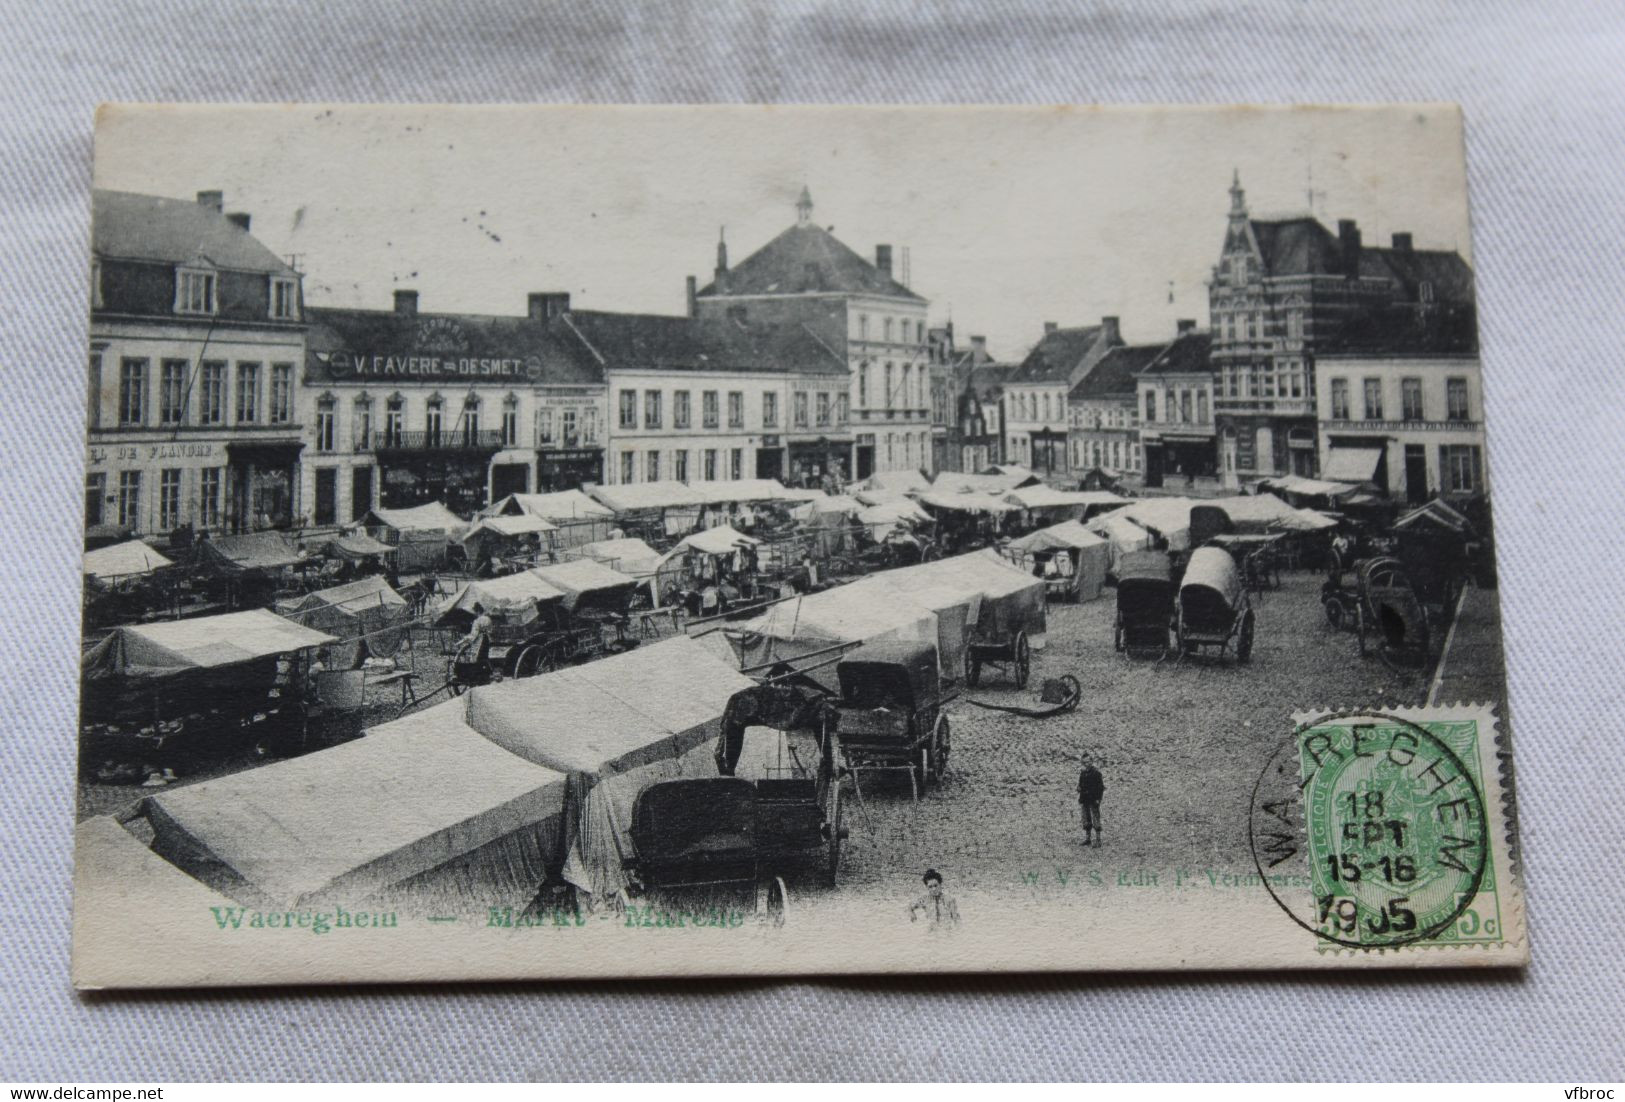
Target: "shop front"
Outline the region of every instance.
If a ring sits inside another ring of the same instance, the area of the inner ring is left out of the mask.
[[[579,488],[585,485],[603,483],[603,449],[598,447],[542,449],[537,452],[537,491],[546,493]],[[497,490],[492,500],[499,500],[504,494]]]
[[[301,506],[296,489],[299,485],[298,466],[303,443],[297,441],[275,442],[249,442],[233,441],[226,444],[227,466],[227,513],[231,530],[238,532],[290,528],[301,518]]]
[[[1216,476],[1218,469],[1218,456],[1214,437],[1210,434],[1193,433],[1189,434],[1165,433],[1155,440],[1147,440],[1145,450],[1145,482],[1147,486],[1161,486],[1166,481],[1177,482]]]
[[[785,448],[781,437],[777,435],[764,435],[756,453],[755,470],[757,478],[782,480],[786,478]]]
[[[850,441],[823,437],[808,440],[791,440],[788,445],[788,461],[787,482],[793,486],[819,487],[827,475],[842,485],[850,479],[847,456],[851,446]],[[774,477],[762,474],[759,464],[757,477]]]
[[[501,448],[500,435],[494,431],[431,437],[423,433],[406,432],[376,449],[380,478],[380,504],[386,509],[409,508],[438,501],[458,515],[469,516],[486,504],[492,458]]]

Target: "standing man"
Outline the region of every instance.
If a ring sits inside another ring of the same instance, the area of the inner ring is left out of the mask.
[[[466,647],[473,647],[471,661],[482,664],[488,661],[490,645],[490,636],[493,624],[482,603],[476,602],[473,607],[474,617],[470,630],[456,645],[455,649],[459,651]]]
[[[959,919],[955,900],[943,891],[943,877],[934,869],[928,869],[922,878],[927,891],[908,906],[908,914],[911,922],[917,922],[923,914],[929,928],[932,932],[957,926]]]
[[[1104,790],[1103,776],[1086,753],[1082,758],[1081,768],[1078,783],[1078,795],[1085,846],[1093,845],[1098,848],[1101,844],[1101,828],[1100,805]]]

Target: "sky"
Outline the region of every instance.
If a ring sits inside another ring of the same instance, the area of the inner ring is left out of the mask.
[[[1046,321],[1079,326],[1116,314],[1129,341],[1166,339],[1182,317],[1207,325],[1206,284],[1223,242],[1232,173],[1237,171],[1255,217],[1312,211],[1332,229],[1340,218],[1356,218],[1369,244],[1409,230],[1418,248],[1455,248],[1471,261],[1461,120],[1454,108],[1434,106],[1363,108],[652,107],[190,106],[105,107],[96,120],[95,186],[187,198],[202,190],[222,190],[227,210],[249,212],[254,234],[277,254],[296,256],[311,305],[388,308],[395,288],[417,289],[422,311],[521,314],[531,291],[570,291],[575,308],[682,313],[686,275],[710,280],[720,231],[735,264],[795,221],[794,200],[805,184],[814,198],[813,219],[867,258],[879,242],[909,253],[912,289],[929,299],[932,325],[952,319],[958,341],[982,333],[997,356],[1014,359],[1039,339]]]

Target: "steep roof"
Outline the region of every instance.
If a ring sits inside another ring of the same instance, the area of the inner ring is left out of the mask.
[[[1313,217],[1301,216],[1275,220],[1252,219],[1251,225],[1254,236],[1258,243],[1266,273],[1270,276],[1314,274],[1338,274],[1341,270],[1341,246],[1336,236]]]
[[[1133,398],[1136,390],[1135,375],[1149,364],[1168,347],[1165,342],[1151,345],[1123,345],[1112,348],[1095,365],[1088,374],[1071,389],[1069,396],[1070,400]]]
[[[808,223],[793,225],[697,293],[702,297],[814,293],[879,295],[923,303],[927,301],[890,277],[821,227]]]
[[[1102,336],[1102,326],[1092,326],[1056,329],[1045,334],[1016,369],[1012,371],[1006,381],[1011,384],[1065,382],[1096,346]]]
[[[609,367],[673,370],[772,371],[795,374],[847,375],[849,371],[845,360],[801,324],[770,324],[730,318],[690,318],[685,316],[577,311],[561,319],[584,346],[603,358]]]
[[[979,396],[988,397],[1004,386],[1015,369],[1016,365],[1005,363],[985,362],[970,369],[969,386]]]
[[[202,260],[218,268],[274,274],[295,274],[290,266],[258,240],[219,211],[192,201],[96,188],[92,196],[92,249],[97,256],[171,264],[191,264]]]
[[[1359,276],[1392,279],[1402,288],[1405,298],[1417,299],[1421,283],[1430,283],[1436,301],[1474,302],[1473,272],[1458,252],[1446,250],[1401,249],[1361,243]],[[1333,232],[1309,215],[1276,219],[1252,219],[1250,223],[1263,258],[1266,274],[1273,277],[1300,275],[1342,275],[1346,269],[1341,241]]]
[[[1424,282],[1430,285],[1434,302],[1471,303],[1476,301],[1472,269],[1458,253],[1444,250],[1425,250],[1363,247],[1361,257],[1361,275],[1388,275],[1404,287],[1407,298],[1414,301],[1420,297],[1419,288]]]
[[[1209,358],[1211,347],[1211,334],[1204,331],[1190,331],[1179,335],[1137,373],[1143,375],[1208,374],[1211,370]]]
[[[1476,310],[1472,305],[1446,303],[1429,306],[1402,303],[1389,305],[1377,310],[1365,310],[1351,317],[1329,338],[1320,343],[1320,356],[1352,355],[1443,356],[1477,355],[1478,350]]]
[[[410,355],[425,351],[444,354],[442,348],[421,349],[426,330],[444,335],[443,323],[452,322],[461,344],[451,357],[526,359],[529,381],[568,385],[592,385],[604,382],[603,368],[573,337],[560,332],[556,322],[540,321],[526,317],[439,313],[400,314],[394,311],[308,307],[306,311],[308,325],[306,381],[319,382],[350,378],[333,354],[348,352]]]

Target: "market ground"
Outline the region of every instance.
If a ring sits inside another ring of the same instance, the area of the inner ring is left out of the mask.
[[[1017,691],[993,672],[981,688],[949,704],[953,751],[943,782],[916,802],[902,777],[865,778],[862,801],[847,800],[848,839],[835,891],[800,876],[791,880],[797,907],[819,910],[864,896],[905,901],[919,894],[924,869],[938,869],[953,892],[985,894],[1024,889],[1024,879],[1062,867],[1117,883],[1178,868],[1249,872],[1253,866],[1246,837],[1251,789],[1274,749],[1291,732],[1293,713],[1316,708],[1424,704],[1436,670],[1396,673],[1376,657],[1360,657],[1353,634],[1330,629],[1318,603],[1320,574],[1285,574],[1282,587],[1254,597],[1258,628],[1252,660],[1132,661],[1113,650],[1114,591],[1089,603],[1051,605],[1046,649],[1036,653],[1029,689]],[[1505,699],[1495,592],[1468,590],[1462,624],[1442,662],[1448,682],[1471,686],[1479,699]],[[1075,712],[1039,721],[980,709],[966,699],[1033,705],[1044,677],[1075,675],[1083,686],[1082,702]],[[1105,776],[1103,847],[1083,849],[1075,791],[1080,757],[1087,752]],[[121,810],[153,789],[86,782],[80,784],[80,817]],[[411,657],[426,693],[442,683],[444,660],[431,640]],[[399,690],[392,686],[367,693],[366,727],[392,719],[400,707]],[[226,762],[175,783],[188,784],[257,764],[249,759]]]

